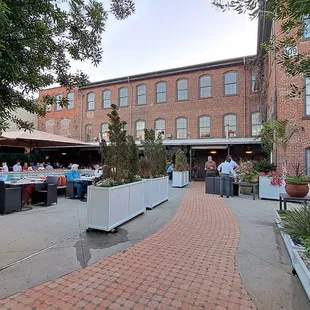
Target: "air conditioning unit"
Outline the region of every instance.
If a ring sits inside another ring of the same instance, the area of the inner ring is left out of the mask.
[[[172,139],[171,138],[174,136],[171,134],[166,134],[166,138]]]

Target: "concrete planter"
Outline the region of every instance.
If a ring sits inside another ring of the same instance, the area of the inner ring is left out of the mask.
[[[144,179],[145,183],[145,200],[146,208],[148,209],[152,209],[156,206],[168,200],[168,196],[169,180],[168,176],[164,177],[149,179]]]
[[[173,171],[172,183],[172,187],[183,187],[189,184],[189,171]]]
[[[310,299],[310,273],[307,267],[304,262],[299,253],[302,252],[304,252],[304,250],[293,249],[292,265],[295,270],[302,285],[309,299]]]
[[[279,200],[279,194],[282,193],[286,193],[285,188],[285,182],[284,180],[282,186],[273,186],[270,184],[271,178],[267,177],[260,177],[259,180],[259,198],[264,199]]]
[[[87,225],[88,229],[94,229],[106,231],[110,231],[114,228],[146,211],[145,200],[145,181],[136,182],[113,187],[102,187],[88,186],[88,223]]]

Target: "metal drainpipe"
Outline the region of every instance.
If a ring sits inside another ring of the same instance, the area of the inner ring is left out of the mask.
[[[129,126],[127,127],[131,128],[129,130],[129,134],[133,136],[132,121],[132,114],[133,98],[133,86],[130,82],[130,78],[128,75],[127,80],[128,78],[128,83],[131,87],[131,102],[129,102],[129,107],[130,111],[129,116]],[[128,133],[128,130],[127,131]]]
[[[243,103],[244,107],[243,108],[244,118],[243,135],[244,139],[246,136],[246,90],[247,92],[246,83],[246,64],[245,57],[243,57],[244,67],[244,98]]]
[[[80,107],[80,115],[81,113],[80,117],[81,121],[80,119],[80,139],[82,142],[82,136],[83,120],[83,100],[82,100],[83,98],[82,93],[81,93],[79,88],[78,87],[78,92]]]

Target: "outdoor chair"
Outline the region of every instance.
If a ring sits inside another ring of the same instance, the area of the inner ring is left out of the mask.
[[[77,194],[77,191],[75,187],[74,186],[74,182],[67,182],[66,187],[66,191],[65,198],[67,198],[74,199]]]
[[[47,176],[46,183],[42,184],[36,184],[35,189],[33,196],[32,203],[35,204],[42,203],[42,202],[47,206],[52,204],[55,203],[57,204],[57,186],[59,178],[59,176]]]
[[[22,187],[17,186],[17,187],[8,188],[7,189],[4,181],[0,181],[0,214],[4,214],[15,211],[20,211],[22,207]]]

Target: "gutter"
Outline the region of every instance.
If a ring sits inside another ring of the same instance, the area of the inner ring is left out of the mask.
[[[246,136],[246,123],[247,119],[246,114],[246,94],[247,90],[246,83],[246,62],[245,57],[243,58],[244,64],[244,90],[243,107],[244,118],[243,135],[244,139]]]

